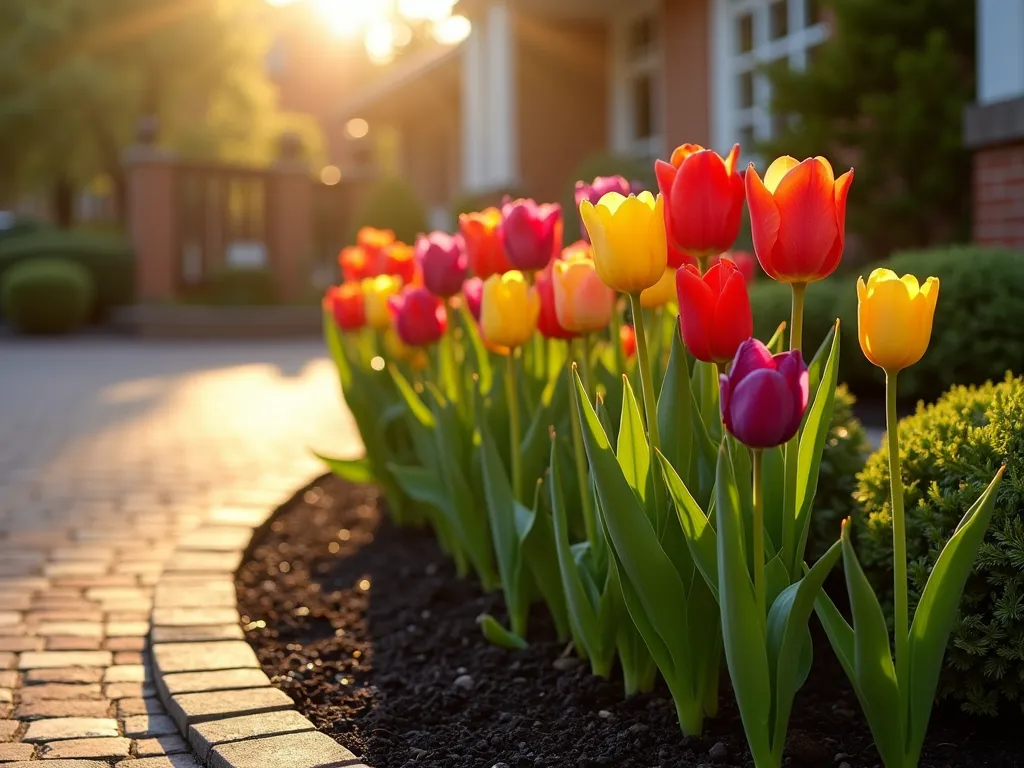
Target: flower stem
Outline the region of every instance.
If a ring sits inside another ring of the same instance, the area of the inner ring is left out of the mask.
[[[764,533],[764,515],[762,473],[762,449],[752,449],[752,463],[753,475],[752,479],[753,499],[753,570],[755,597],[762,629],[765,629],[767,611],[766,600],[765,570]]]
[[[908,656],[909,634],[906,540],[903,491],[899,450],[898,419],[896,409],[897,372],[886,372],[886,420],[892,506],[894,597],[895,665],[898,686],[902,700],[909,695],[909,660]]]
[[[457,360],[455,332],[455,324],[451,323],[440,343],[445,347],[446,364],[449,368],[453,390],[446,394],[462,407],[466,401],[462,371]],[[458,310],[453,303],[449,303],[448,312],[453,315]]]
[[[612,325],[611,329],[612,339],[612,343],[615,354],[616,370],[621,373],[625,373],[627,360],[622,345],[622,338],[621,331],[623,323],[622,313],[619,302],[619,294],[616,294],[612,316]]]
[[[573,396],[571,400],[572,407],[571,422],[573,446],[579,490],[587,540],[595,547],[597,542],[596,533],[596,522],[594,506],[591,498],[587,459],[584,448],[580,418],[580,411],[577,398]],[[574,351],[578,355],[586,355],[588,351],[587,346],[586,335],[583,339],[573,340]],[[590,391],[584,372],[584,385],[589,399]],[[574,387],[574,383],[570,381],[570,385]]]
[[[796,508],[796,495],[800,431],[785,445],[784,484],[784,510],[782,535],[783,539],[782,546],[784,562],[790,563],[790,576],[794,581],[798,576],[804,554],[794,551],[798,545],[796,541],[795,523],[798,512]],[[792,283],[791,291],[790,351],[802,349],[802,334],[806,283]]]
[[[511,350],[507,356],[506,381],[506,393],[509,411],[510,429],[510,449],[511,475],[513,494],[517,500],[521,500],[522,480],[522,472],[520,448],[520,427],[519,406],[516,369],[516,350]]]
[[[792,296],[790,334],[790,350],[802,350],[802,334],[804,310],[804,304],[805,292],[807,285],[806,283],[792,283],[791,288]]]
[[[588,397],[593,404],[595,401],[596,391],[592,363],[592,342],[589,334],[584,334],[580,339],[579,352],[579,356],[582,373],[582,380]]]
[[[651,363],[648,353],[643,313],[639,293],[629,294],[634,322],[637,348],[637,357],[643,395],[644,409],[648,433],[651,461],[655,460],[654,453],[660,446],[657,411]],[[654,490],[654,500],[658,515],[661,515],[664,502],[664,489],[659,477],[655,477],[653,482]]]

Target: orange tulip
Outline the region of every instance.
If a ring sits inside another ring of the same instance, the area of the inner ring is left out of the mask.
[[[590,333],[603,330],[610,324],[614,310],[616,292],[604,284],[599,275],[594,261],[581,255],[569,260],[559,260],[553,263],[554,304],[559,324],[567,330],[577,333]]]
[[[372,255],[374,255],[390,244],[396,242],[396,237],[394,231],[386,229],[379,229],[372,227],[364,226],[358,231],[356,240],[358,245],[364,248]]]
[[[459,226],[464,239],[470,270],[475,276],[485,280],[493,274],[503,274],[513,268],[508,258],[498,232],[503,217],[499,209],[492,207],[479,212],[459,214]]]
[[[787,156],[778,158],[768,167],[763,182],[751,164],[745,177],[754,249],[759,262],[766,273],[775,280],[788,283],[807,283],[820,280],[831,274],[839,264],[844,247],[846,204],[849,188],[853,180],[853,169],[836,179],[829,161],[822,157],[809,158],[801,162]]]
[[[382,273],[400,277],[404,286],[416,285],[420,284],[418,268],[414,247],[401,242],[395,242],[386,246],[382,251]]]
[[[366,251],[363,247],[356,245],[343,248],[339,256],[339,262],[345,282],[358,282],[365,278],[376,276],[376,264],[371,262]]]

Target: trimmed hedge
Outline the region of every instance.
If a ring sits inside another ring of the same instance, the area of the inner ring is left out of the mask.
[[[0,281],[0,307],[18,331],[27,334],[59,334],[70,333],[85,324],[94,309],[95,287],[88,271],[80,265],[63,259],[41,258],[16,264],[5,272]]]
[[[1024,300],[1024,254],[974,246],[959,246],[942,249],[898,253],[888,260],[865,268],[864,276],[874,267],[887,267],[900,274],[912,273],[920,279],[933,274],[941,280],[940,292],[929,350],[919,363],[900,374],[900,396],[907,400],[932,399],[955,384],[977,384],[1002,377],[1007,370],[1024,371]],[[857,275],[835,276],[809,286],[806,294],[804,348],[814,351],[837,316],[842,322],[842,352],[839,377],[856,393],[880,393],[884,382],[883,374],[862,356],[857,338]],[[757,338],[768,339],[781,321],[790,319],[789,286],[761,280],[750,288]]]
[[[380,180],[372,187],[367,196],[358,207],[353,219],[353,229],[350,235],[350,242],[355,242],[356,233],[364,226],[393,230],[398,240],[408,243],[413,243],[417,235],[427,230],[428,224],[424,207],[412,186],[403,180],[393,178]]]
[[[1021,707],[1024,688],[1024,501],[1024,380],[1008,377],[1001,383],[969,388],[958,386],[930,406],[919,405],[916,413],[900,421],[900,454],[905,495],[910,603],[915,606],[939,553],[967,509],[977,500],[1001,465],[1006,463],[1007,473],[997,493],[991,523],[966,586],[946,655],[940,694],[961,701],[965,711],[991,715]],[[892,543],[888,452],[884,446],[872,455],[858,479],[857,498],[864,510],[854,518],[857,550],[860,560],[891,616],[892,574]]]
[[[130,247],[120,239],[78,232],[70,232],[45,228],[32,231],[0,241],[0,278],[15,265],[39,259],[57,258],[72,262],[85,268],[91,277],[95,288],[95,313],[101,315],[113,307],[131,304],[134,296],[134,260]]]

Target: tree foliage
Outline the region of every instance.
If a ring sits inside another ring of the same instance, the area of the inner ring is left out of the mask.
[[[850,196],[848,226],[877,259],[895,248],[918,247],[965,239],[969,223],[970,156],[963,146],[961,131],[963,108],[973,100],[975,80],[975,3],[955,0],[819,0],[832,21],[832,36],[813,53],[808,67],[800,72],[779,65],[766,70],[773,84],[773,107],[778,113],[794,115],[784,132],[760,148],[766,156],[788,154],[804,157],[822,154],[856,166],[856,181]]]

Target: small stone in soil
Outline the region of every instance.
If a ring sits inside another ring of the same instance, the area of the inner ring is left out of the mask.
[[[713,745],[709,751],[709,757],[716,762],[723,763],[728,760],[729,754],[728,749],[723,742],[719,742]]]
[[[554,661],[552,665],[554,668],[560,671],[567,671],[573,669],[580,663],[579,659],[572,657],[565,657],[563,658],[559,658]]]
[[[467,691],[471,690],[474,686],[474,680],[469,674],[463,674],[456,678],[453,684],[456,688]]]
[[[611,712],[603,709],[598,711],[598,716],[603,719],[609,719],[613,716]]]

